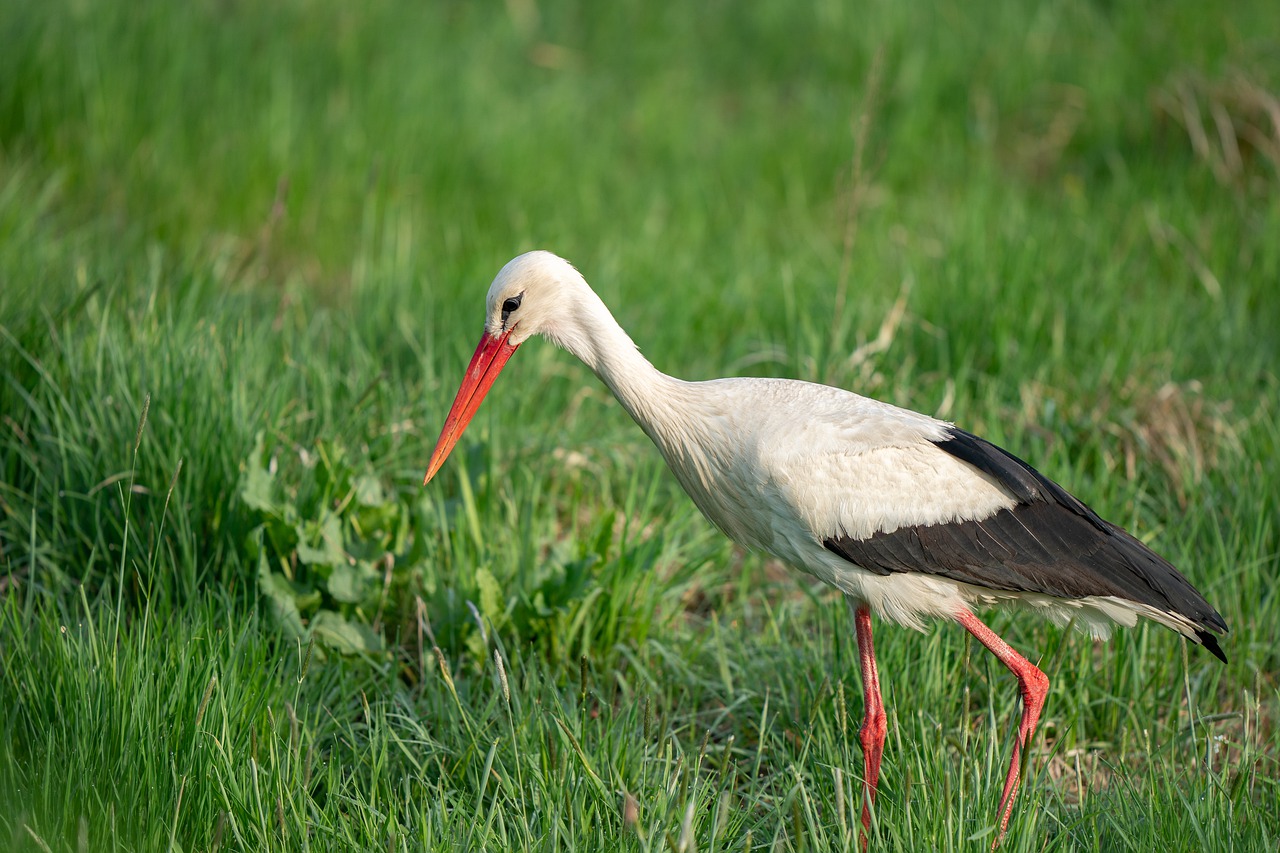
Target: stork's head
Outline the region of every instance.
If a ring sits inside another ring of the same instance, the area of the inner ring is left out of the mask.
[[[585,302],[598,301],[582,277],[571,264],[550,252],[535,251],[518,256],[506,264],[494,279],[487,294],[485,328],[447,418],[429,463],[424,485],[435,475],[455,445],[503,367],[519,345],[535,334],[542,334],[563,345],[578,335],[584,324],[578,310]]]
[[[582,275],[567,261],[547,251],[534,251],[516,257],[507,263],[494,279],[487,294],[485,334],[497,338],[504,338],[511,347],[516,347],[533,335],[542,334],[554,338],[572,315],[576,295],[587,287]]]

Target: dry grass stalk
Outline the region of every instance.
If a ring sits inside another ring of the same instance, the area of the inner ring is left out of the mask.
[[[1155,380],[1147,370],[1139,370],[1114,389],[1103,387],[1093,394],[1082,393],[1080,389],[1055,389],[1036,382],[1021,387],[1022,411],[1019,416],[1027,423],[1036,423],[1049,399],[1068,424],[1079,424],[1092,433],[1104,432],[1111,466],[1122,469],[1125,477],[1132,478],[1152,459],[1159,465],[1184,506],[1192,489],[1200,483],[1206,471],[1216,465],[1221,452],[1241,449],[1238,424],[1233,420],[1231,403],[1207,399],[1200,381]]]
[[[1169,116],[1185,130],[1193,150],[1209,167],[1219,182],[1234,186],[1249,176],[1251,164],[1262,162],[1269,164],[1273,181],[1280,173],[1280,96],[1249,72],[1237,69],[1227,73],[1222,79],[1212,80],[1196,73],[1186,73],[1175,76],[1152,97],[1154,109]]]

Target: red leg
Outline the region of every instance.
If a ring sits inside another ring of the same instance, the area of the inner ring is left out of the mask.
[[[1012,757],[1001,798],[999,832],[991,847],[996,848],[1006,832],[1018,786],[1022,751],[1032,738],[1048,691],[1049,683],[1047,676],[1038,668],[1014,650],[968,610],[957,614],[957,621],[1002,662],[1018,679],[1023,705],[1022,715],[1017,738],[1014,743]]]
[[[872,637],[871,615],[866,605],[855,605],[855,622],[864,691],[864,721],[859,733],[864,755],[864,795],[861,817],[862,827],[861,840],[864,850],[871,823],[870,809],[875,799],[886,732],[886,716],[882,699]]]

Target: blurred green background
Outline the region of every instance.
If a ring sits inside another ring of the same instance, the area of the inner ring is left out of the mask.
[[[1041,773],[1027,789],[1008,845],[1039,849],[1274,849],[1277,837],[1277,563],[1280,232],[1280,22],[1271,3],[848,3],[302,2],[7,2],[0,10],[0,472],[0,837],[18,849],[445,848],[464,832],[466,848],[853,848],[861,757],[841,715],[861,713],[848,618],[834,597],[718,539],[680,492],[643,436],[586,371],[549,346],[524,347],[439,479],[424,491],[420,474],[481,324],[487,282],[511,255],[543,247],[573,260],[657,367],[685,378],[770,374],[824,381],[953,420],[1011,448],[1178,563],[1232,625],[1225,670],[1193,651],[1187,668],[1167,631],[1139,629],[1100,646],[1016,614],[995,623],[1054,676]],[[886,628],[879,639],[894,724],[877,844],[905,849],[989,846],[1014,689],[948,629],[921,636]],[[943,810],[911,797],[912,783],[951,793]]]

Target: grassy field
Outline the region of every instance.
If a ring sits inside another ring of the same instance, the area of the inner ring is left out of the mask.
[[[776,375],[824,381],[947,418],[1011,448],[1177,563],[1228,620],[1227,667],[1156,626],[1097,643],[1019,613],[991,614],[992,625],[1051,675],[1053,689],[1004,849],[1016,850],[1276,851],[1280,835],[1280,123],[1280,37],[1273,3],[1108,3],[874,4],[410,3],[18,0],[0,8],[0,845],[15,850],[858,850],[861,691],[851,619],[839,597],[721,539],[686,499],[645,437],[586,370],[547,344],[522,348],[443,473],[424,491],[422,470],[482,322],[484,290],[502,263],[524,249],[548,248],[574,260],[657,366],[679,376]],[[876,636],[891,723],[872,842],[875,850],[987,850],[1018,704],[1009,674],[953,625],[920,634],[883,625]]]

